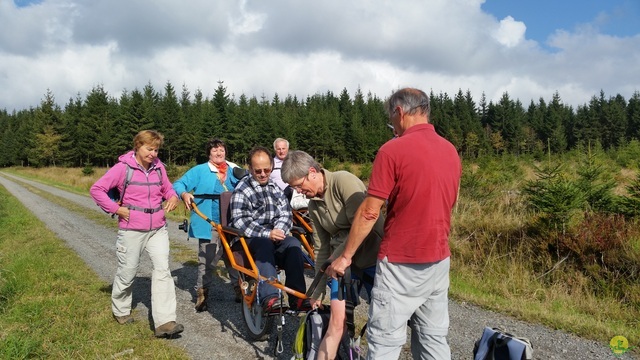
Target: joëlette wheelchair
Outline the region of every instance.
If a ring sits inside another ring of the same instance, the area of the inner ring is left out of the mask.
[[[199,210],[195,203],[191,203],[192,211],[211,224],[219,236],[220,241],[231,266],[239,272],[239,284],[243,295],[242,308],[243,318],[249,332],[249,337],[255,341],[262,341],[267,340],[274,323],[277,318],[278,339],[275,350],[277,354],[283,352],[282,337],[282,327],[285,322],[284,315],[298,315],[298,311],[280,308],[278,313],[265,313],[260,303],[260,295],[258,291],[258,283],[264,282],[278,289],[279,295],[282,299],[284,291],[290,296],[304,299],[309,298],[306,294],[296,291],[285,286],[279,279],[280,270],[277,278],[268,278],[260,274],[252,256],[245,238],[240,230],[228,226],[231,192],[225,192],[220,195],[220,206],[221,222],[217,223],[210,219]],[[293,236],[299,239],[304,250],[303,254],[306,268],[314,269],[315,255],[308,239],[312,237],[312,228],[304,214],[294,210],[294,224],[302,226],[294,226],[291,232]],[[188,227],[183,223],[179,228],[184,229]]]
[[[314,268],[315,259],[313,231],[312,225],[307,208],[304,209],[292,210],[293,218],[292,216],[294,226],[292,230],[292,235],[300,240],[306,252],[305,257],[307,255],[306,264],[312,268]]]

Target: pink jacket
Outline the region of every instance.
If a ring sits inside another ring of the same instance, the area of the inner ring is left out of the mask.
[[[165,167],[157,157],[148,171],[136,163],[134,152],[131,151],[119,157],[119,161],[103,176],[91,186],[90,193],[95,202],[105,211],[112,214],[119,210],[119,205],[107,196],[109,190],[115,187],[122,193],[126,176],[126,168],[130,167],[134,169],[131,181],[127,187],[124,196],[122,206],[129,207],[130,211],[129,221],[119,218],[119,228],[125,230],[148,231],[163,227],[166,223],[164,211],[161,207],[163,200],[177,195],[172,186],[167,176]],[[156,168],[160,168],[162,173],[161,185]]]

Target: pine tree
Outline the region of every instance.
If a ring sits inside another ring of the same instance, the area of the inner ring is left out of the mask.
[[[633,95],[629,100],[627,107],[627,139],[636,139],[640,140],[640,91],[635,91]]]
[[[619,206],[620,212],[627,216],[632,217],[636,217],[640,216],[640,175],[636,175],[635,179],[626,187],[627,195],[619,199]]]
[[[180,122],[183,120],[180,116],[180,106],[175,89],[171,83],[167,82],[164,89],[164,95],[159,102],[159,106],[157,130],[161,132],[165,138],[165,142],[161,150],[162,153],[161,158],[168,163],[173,163],[177,148],[175,139],[180,136],[179,128],[181,128]]]
[[[530,207],[538,213],[541,225],[548,229],[565,230],[566,226],[570,224],[572,219],[576,214],[581,212],[584,201],[584,196],[580,188],[562,174],[562,165],[551,166],[550,164],[542,167],[535,167],[536,180],[526,181],[523,191]]]
[[[35,110],[34,123],[35,136],[31,138],[31,144],[29,148],[28,155],[31,163],[42,166],[55,165],[60,155],[60,148],[63,137],[64,136],[60,134],[64,131],[61,111],[55,102],[54,97],[50,90],[47,90],[45,97],[42,101],[40,106]]]
[[[603,166],[598,160],[596,152],[592,152],[591,148],[589,147],[587,155],[577,169],[578,177],[576,184],[582,193],[587,206],[588,210],[599,212],[610,212],[614,209],[612,207],[613,201],[613,190],[615,186],[615,182]]]
[[[75,98],[70,98],[68,103],[65,106],[62,119],[64,126],[64,135],[60,145],[61,149],[61,160],[62,162],[71,166],[79,166],[88,165],[85,163],[88,159],[83,159],[81,155],[78,151],[78,144],[80,141],[78,134],[78,125],[81,121],[82,115],[84,111],[84,105],[80,94],[77,94]]]

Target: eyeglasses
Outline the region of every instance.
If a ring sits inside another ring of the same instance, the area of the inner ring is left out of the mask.
[[[272,171],[272,169],[270,168],[267,168],[263,169],[253,169],[254,174],[259,175],[263,173],[266,175],[269,175]]]
[[[425,104],[420,104],[409,108],[408,110],[404,111],[402,111],[406,114],[410,113],[414,110],[422,107],[421,112],[425,112],[424,111]],[[397,108],[394,108],[394,109],[390,116],[391,117],[397,113],[399,113],[398,112]]]
[[[296,185],[291,185],[291,187],[295,190],[299,192],[301,192],[302,189],[300,188],[303,186],[309,175],[309,173],[307,173],[304,177],[302,182],[300,184]]]

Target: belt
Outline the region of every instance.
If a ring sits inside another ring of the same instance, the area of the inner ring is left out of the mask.
[[[131,210],[141,211],[145,213],[152,214],[162,210],[162,206],[160,206],[156,208],[144,208],[135,206],[127,205],[126,207]]]

